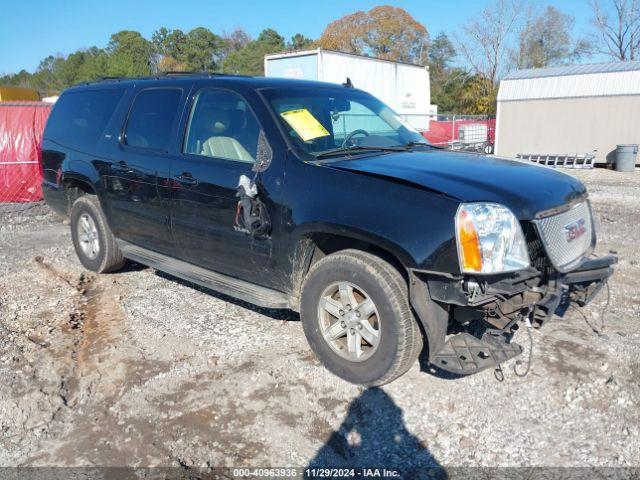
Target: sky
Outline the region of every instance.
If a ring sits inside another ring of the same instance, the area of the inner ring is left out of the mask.
[[[344,15],[359,10],[367,10],[377,5],[388,4],[404,8],[417,20],[426,26],[432,37],[441,31],[451,34],[492,0],[381,0],[377,1],[353,0],[327,0],[317,1],[281,0],[254,1],[240,0],[222,1],[208,0],[30,0],[0,0],[0,7],[5,1],[8,7],[0,9],[0,73],[14,73],[23,69],[32,72],[47,55],[66,54],[92,46],[105,47],[111,34],[121,30],[136,30],[148,39],[158,27],[177,28],[187,31],[198,26],[205,26],[215,33],[230,32],[240,26],[255,38],[263,28],[272,28],[288,39],[295,33],[302,33],[308,37],[318,38],[328,23]],[[576,32],[585,35],[588,29],[591,12],[587,0],[550,0],[547,2],[576,17]]]

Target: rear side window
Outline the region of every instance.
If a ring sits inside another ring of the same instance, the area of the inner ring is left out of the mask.
[[[127,123],[124,140],[127,145],[135,147],[151,149],[166,152],[169,148],[173,126],[177,113],[182,92],[180,89],[151,89],[140,92],[135,99]]]
[[[44,137],[71,148],[82,150],[91,149],[101,138],[107,125],[124,93],[123,89],[111,89],[107,90],[98,90],[64,93],[57,102],[47,123]]]

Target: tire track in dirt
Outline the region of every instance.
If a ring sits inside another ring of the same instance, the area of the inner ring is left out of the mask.
[[[60,379],[58,393],[65,407],[73,409],[81,399],[86,402],[94,391],[102,376],[100,365],[105,356],[105,351],[110,347],[116,347],[122,339],[121,327],[124,320],[124,313],[114,298],[117,293],[114,282],[110,285],[98,276],[81,273],[77,279],[47,262],[41,257],[35,257],[34,261],[43,271],[55,280],[66,284],[77,292],[72,309],[68,314],[67,322],[62,326],[62,331],[71,338],[71,349],[67,351],[65,360],[66,368]]]

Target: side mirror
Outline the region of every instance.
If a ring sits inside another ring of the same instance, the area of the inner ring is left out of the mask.
[[[259,134],[257,149],[256,159],[254,164],[252,168],[252,171],[260,173],[265,171],[269,166],[271,162],[273,157],[273,153],[269,143],[263,130],[261,130]]]

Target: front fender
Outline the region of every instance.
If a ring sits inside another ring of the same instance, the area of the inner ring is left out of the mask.
[[[401,246],[389,239],[372,232],[354,226],[327,222],[310,222],[299,226],[294,230],[293,234],[296,244],[305,238],[311,238],[322,235],[332,235],[353,240],[359,242],[367,243],[376,247],[390,254],[406,267],[411,268],[414,264],[414,260],[409,252]]]
[[[348,171],[294,162],[288,176],[302,180],[286,184],[291,196],[292,214],[285,222],[298,239],[308,232],[326,232],[351,237],[374,244],[395,256],[405,267],[447,273],[459,273],[455,235],[455,215],[460,201],[430,190]]]

